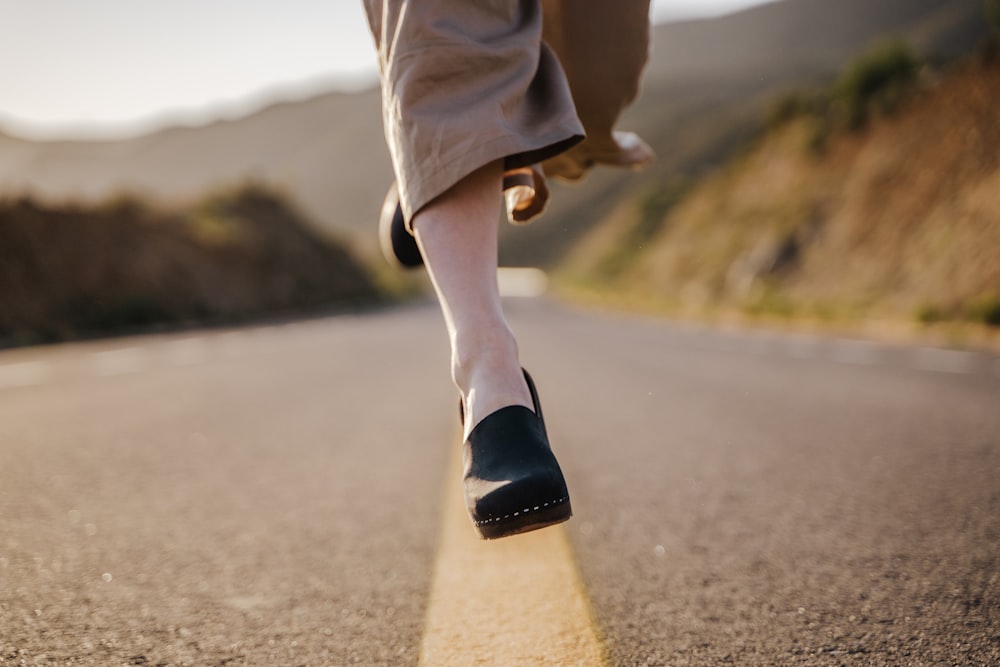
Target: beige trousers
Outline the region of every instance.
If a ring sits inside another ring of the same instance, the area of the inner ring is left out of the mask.
[[[385,133],[406,220],[471,172],[501,158],[508,172],[529,173],[534,187],[520,187],[508,202],[512,221],[526,221],[541,212],[547,193],[543,175],[578,179],[595,163],[635,167],[652,160],[652,151],[634,134],[613,131],[620,114],[637,95],[649,47],[648,0],[364,0],[379,57]]]

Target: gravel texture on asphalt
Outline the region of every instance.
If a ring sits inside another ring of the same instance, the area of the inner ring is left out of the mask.
[[[460,482],[444,478],[457,427],[443,324],[432,304],[404,309],[267,327],[132,338],[0,353],[0,665],[414,665],[419,653],[441,524],[442,493]],[[708,329],[649,320],[578,313],[542,300],[509,304],[524,361],[538,385],[552,442],[569,481],[576,516],[566,525],[599,630],[613,665],[998,665],[1000,656],[1000,366],[992,355],[935,353],[854,342]]]
[[[837,341],[817,341],[806,355],[799,339],[672,327],[632,318],[601,322],[590,316],[550,316],[528,309],[515,322],[539,358],[534,367],[555,446],[565,464],[577,514],[569,530],[614,665],[1000,665],[1000,385],[995,358],[983,354],[962,374],[914,370],[909,351],[873,345],[860,363],[844,363]]]

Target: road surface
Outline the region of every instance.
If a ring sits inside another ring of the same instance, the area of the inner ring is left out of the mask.
[[[598,316],[537,299],[509,303],[524,362],[538,382],[552,441],[569,481],[576,516],[562,527],[498,543],[477,543],[456,506],[461,492],[453,455],[458,447],[457,398],[449,382],[443,323],[433,304],[271,326],[138,337],[0,352],[0,665],[504,665],[1000,665],[1000,363],[994,355],[788,335],[719,330],[633,317]]]

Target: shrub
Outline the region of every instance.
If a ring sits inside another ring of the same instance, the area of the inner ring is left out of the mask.
[[[873,111],[891,112],[916,79],[920,63],[906,43],[899,40],[892,40],[878,46],[853,62],[845,71],[836,85],[837,100],[844,106],[848,127],[857,128],[865,124]]]
[[[991,326],[1000,326],[1000,293],[989,293],[972,300],[965,308],[967,318],[973,321]]]
[[[776,284],[765,282],[750,298],[742,304],[742,310],[750,316],[767,317],[792,318],[801,313],[798,304],[790,298],[780,292]]]
[[[922,324],[932,324],[948,320],[949,316],[943,308],[936,304],[929,303],[925,303],[918,306],[914,313],[915,319]]]
[[[985,0],[985,12],[988,20],[995,33],[1000,34],[1000,0]]]

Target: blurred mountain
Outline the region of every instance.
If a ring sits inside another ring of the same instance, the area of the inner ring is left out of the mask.
[[[185,209],[157,209],[133,199],[123,198],[95,205],[45,205],[27,198],[0,200],[0,346],[61,340],[179,324],[238,321],[255,317],[356,306],[377,300],[380,293],[363,265],[342,246],[320,238],[286,200],[257,186],[213,195]]]
[[[377,90],[358,93],[329,93],[305,101],[278,103],[244,118],[216,122],[200,127],[177,127],[122,141],[26,141],[0,135],[0,194],[28,193],[45,199],[99,201],[126,191],[156,200],[171,202],[193,201],[209,191],[251,180],[283,191],[325,228],[342,232],[371,226],[371,220],[389,181],[390,168],[381,132]]]
[[[629,190],[663,179],[665,174],[695,175],[721,162],[759,129],[763,110],[776,91],[803,84],[827,81],[848,57],[886,35],[898,35],[929,56],[945,58],[972,49],[987,34],[981,0],[784,0],[723,17],[656,26],[653,36],[654,49],[641,98],[624,119],[621,126],[639,131],[660,154],[660,163],[641,178],[601,169],[580,185],[557,188],[548,217],[525,230],[505,231],[500,245],[506,263],[553,264]],[[382,133],[377,89],[358,93],[330,93],[303,101],[280,103],[244,118],[217,122],[201,127],[168,129],[132,139],[113,141],[26,141],[0,134],[0,193],[28,194],[47,199],[99,199],[130,190],[160,200],[194,199],[207,190],[249,179],[279,188],[325,229],[347,234],[360,250],[371,251],[375,246],[374,221],[391,173]]]
[[[918,77],[901,48],[888,45],[856,62],[830,91],[788,98],[772,118],[772,127],[753,147],[698,183],[671,193],[669,186],[630,195],[576,247],[563,268],[589,288],[658,302],[675,311],[699,313],[738,310],[757,315],[845,320],[964,321],[1000,326],[1000,44],[962,63]]]

